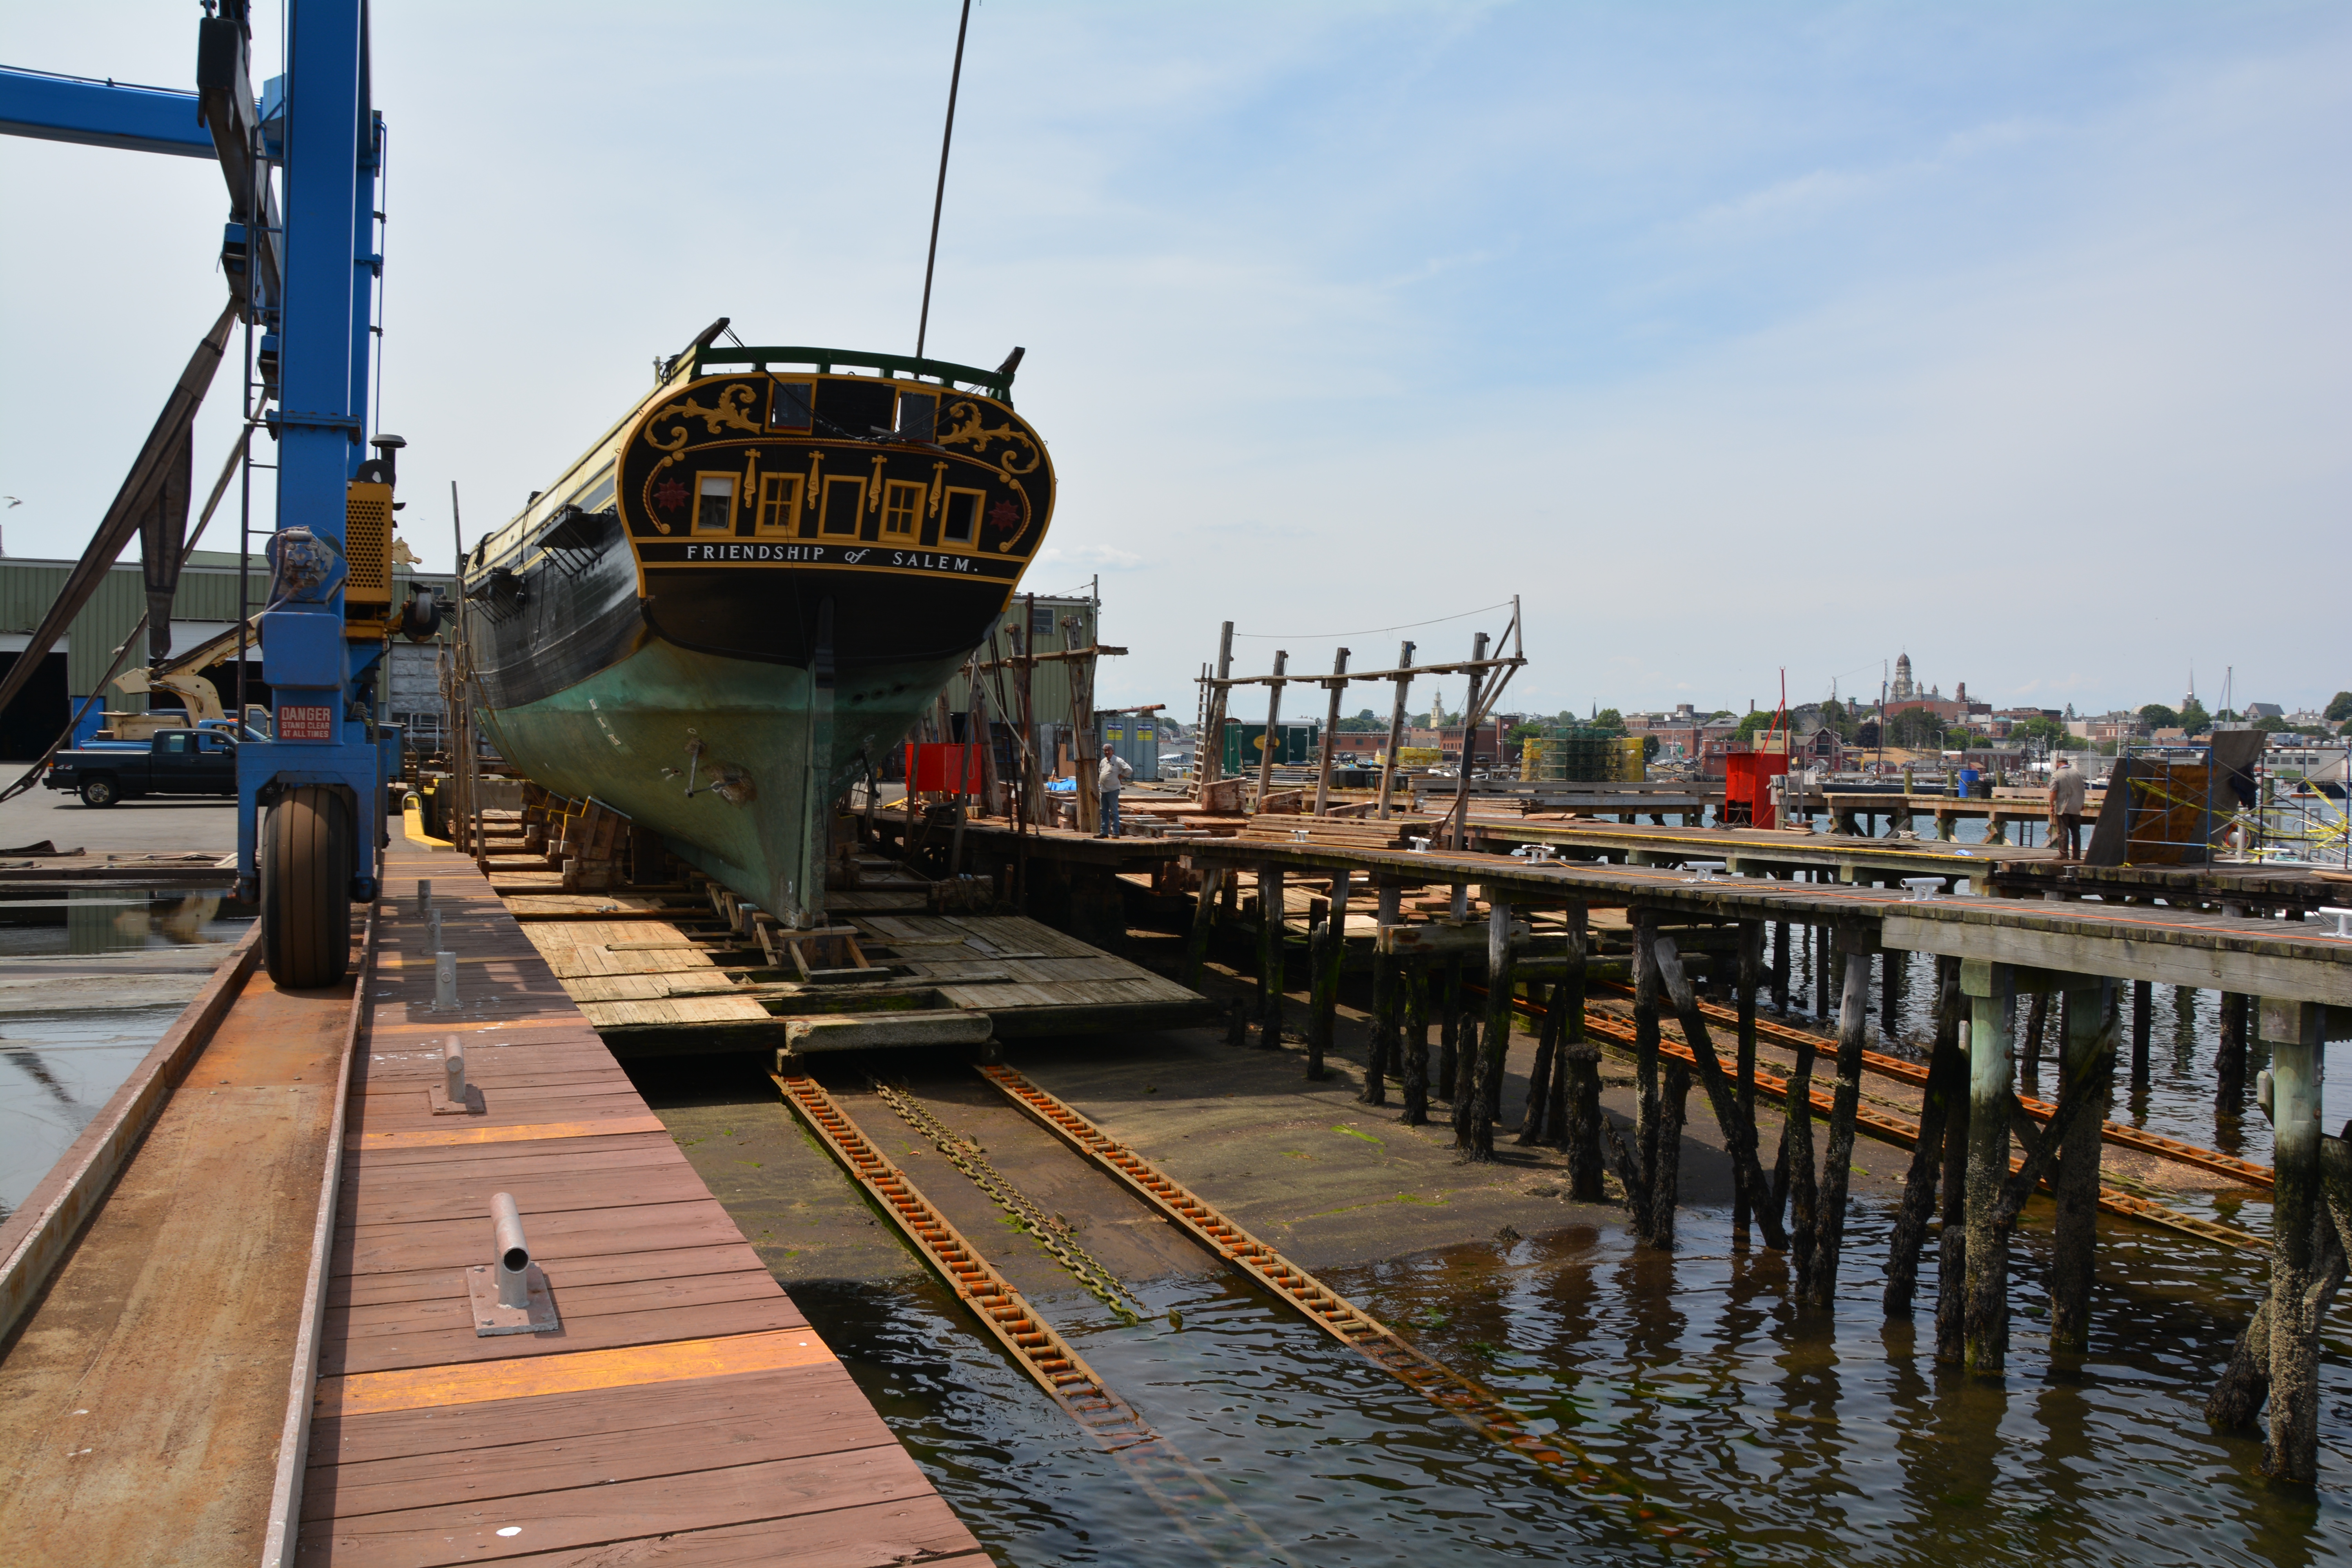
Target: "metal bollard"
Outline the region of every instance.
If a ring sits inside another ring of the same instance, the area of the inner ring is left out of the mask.
[[[507,1192],[494,1194],[490,1202],[496,1255],[493,1264],[499,1306],[526,1310],[530,1305],[527,1278],[531,1260],[515,1201]]]
[[[443,946],[442,911],[436,907],[427,910],[427,920],[430,949],[438,952]]]
[[[452,1101],[463,1103],[467,1097],[465,1058],[462,1045],[457,1036],[445,1036],[443,1046],[443,1066],[446,1095]]]
[[[418,879],[416,885],[416,894],[415,911],[421,918],[432,908],[432,881],[428,879]]]
[[[436,1009],[453,1010],[458,1006],[457,983],[456,956],[453,952],[443,951],[435,952],[436,978]]]

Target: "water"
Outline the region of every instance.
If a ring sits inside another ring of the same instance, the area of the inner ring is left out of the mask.
[[[2054,1352],[2046,1337],[2047,1202],[2030,1207],[2012,1247],[2011,1372],[1996,1382],[1940,1368],[1933,1361],[1934,1238],[1922,1259],[1917,1323],[1885,1322],[1879,1300],[1893,1213],[1885,1200],[1855,1199],[1833,1311],[1800,1314],[1780,1258],[1734,1248],[1726,1210],[1686,1208],[1676,1254],[1648,1253],[1616,1221],[1322,1272],[1325,1280],[1633,1487],[1649,1520],[1506,1455],[1268,1300],[1226,1278],[1138,1283],[1142,1300],[1185,1321],[1121,1327],[1077,1291],[1040,1302],[1044,1312],[1214,1489],[1175,1521],[1130,1462],[1102,1453],[975,1333],[950,1296],[926,1279],[887,1287],[795,1285],[793,1293],[957,1511],[1002,1562],[1028,1568],[1064,1563],[1628,1562],[1694,1555],[1761,1563],[2297,1564],[2352,1557],[2352,1363],[2339,1318],[2323,1358],[2320,1486],[2277,1487],[2261,1476],[2259,1437],[2210,1431],[2201,1406],[2267,1277],[2262,1257],[2104,1215],[2089,1346]],[[2241,1101],[2217,1110],[2211,1064],[2219,1024],[2214,994],[2158,986],[2147,1082],[2130,1082],[2127,1025],[2113,1114],[2121,1121],[2268,1163],[2270,1127],[2252,1104],[2256,1043]],[[1924,1045],[1932,1027],[1933,961],[1905,963],[1892,1045]],[[2168,1193],[2171,1205],[2266,1235],[2271,1205],[2260,1193]],[[2352,1066],[2338,1045],[2326,1105],[2332,1125],[2352,1112]]]
[[[156,981],[131,954],[172,949],[163,994],[194,994],[226,945],[240,939],[250,920],[233,905],[225,918],[220,893],[175,889],[95,889],[0,901],[0,1217],[21,1205],[184,1008],[184,998],[158,1000]],[[52,1006],[51,976],[81,994]],[[117,961],[75,966],[73,958]],[[120,988],[109,984],[117,970],[122,971]]]
[[[1853,1212],[1837,1308],[1828,1319],[1798,1316],[1779,1259],[1733,1251],[1724,1213],[1686,1211],[1684,1250],[1667,1258],[1640,1250],[1617,1228],[1574,1227],[1502,1247],[1484,1244],[1324,1275],[1330,1283],[1639,1486],[1645,1508],[1684,1532],[1676,1544],[1500,1452],[1273,1303],[1228,1280],[1163,1280],[1141,1291],[1153,1310],[1181,1310],[1186,1326],[1117,1327],[1079,1294],[1043,1304],[1078,1349],[1217,1489],[1202,1530],[1255,1528],[1272,1544],[1203,1542],[1174,1523],[1124,1460],[1100,1452],[971,1331],[936,1286],[795,1288],[798,1300],[965,1522],[1006,1563],[1175,1564],[1270,1560],[1318,1564],[1663,1560],[1704,1546],[1726,1560],[1759,1563],[2301,1563],[2352,1552],[2352,1381],[2340,1356],[2323,1366],[2323,1481],[2315,1495],[2262,1479],[2258,1441],[2209,1432],[2199,1412],[2260,1275],[2233,1256],[2135,1226],[2103,1224],[2100,1288],[2089,1351],[2053,1357],[2039,1327],[2043,1237],[2028,1230],[2016,1247],[2011,1375],[1999,1384],[1937,1368],[1926,1330],[1882,1321],[1877,1297],[1889,1213],[1864,1204]],[[1935,1295],[1932,1247],[1920,1299]]]

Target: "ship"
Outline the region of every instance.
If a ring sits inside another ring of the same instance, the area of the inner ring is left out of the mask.
[[[529,779],[573,800],[591,801],[658,834],[671,851],[791,927],[822,923],[827,849],[840,796],[899,743],[1003,615],[1050,525],[1056,481],[1044,439],[1012,407],[1019,348],[994,371],[929,359],[801,347],[719,346],[723,318],[677,355],[656,361],[655,386],[516,516],[465,554],[459,577],[478,722],[504,758]]]

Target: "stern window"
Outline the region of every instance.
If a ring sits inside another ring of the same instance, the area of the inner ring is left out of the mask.
[[[893,481],[887,486],[883,531],[886,535],[912,536],[916,531],[928,488],[919,483]]]
[[[896,433],[901,439],[929,443],[934,442],[938,397],[932,394],[902,393],[898,395]]]
[[[822,531],[825,535],[854,535],[857,534],[865,496],[866,479],[857,478],[828,478],[824,485]]]
[[[769,424],[772,428],[806,431],[812,427],[812,414],[814,383],[803,381],[781,381],[774,384]]]
[[[695,531],[708,532],[731,532],[737,480],[736,476],[706,474],[699,477],[695,521]]]
[[[981,491],[950,489],[946,492],[941,542],[970,545],[974,542],[982,496]]]
[[[801,501],[803,476],[795,474],[767,474],[761,478],[758,531],[764,535],[782,535],[790,531]]]

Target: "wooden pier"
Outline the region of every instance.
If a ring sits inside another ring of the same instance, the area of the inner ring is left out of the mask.
[[[0,1561],[68,1564],[191,1561],[356,1563],[820,1561],[842,1565],[988,1561],[719,1207],[483,876],[463,857],[394,839],[385,901],[368,911],[353,981],[331,994],[275,992],[244,947],[6,1231],[6,1299],[21,1314],[0,1362],[0,1429],[14,1480],[0,1522]],[[553,1331],[480,1335],[467,1271],[493,1261],[491,1196],[510,1194],[559,1322]],[[447,950],[459,957],[457,1005],[440,1006],[417,879],[430,878]],[[459,1039],[475,1097],[465,1114],[435,1114],[445,1039]]]

